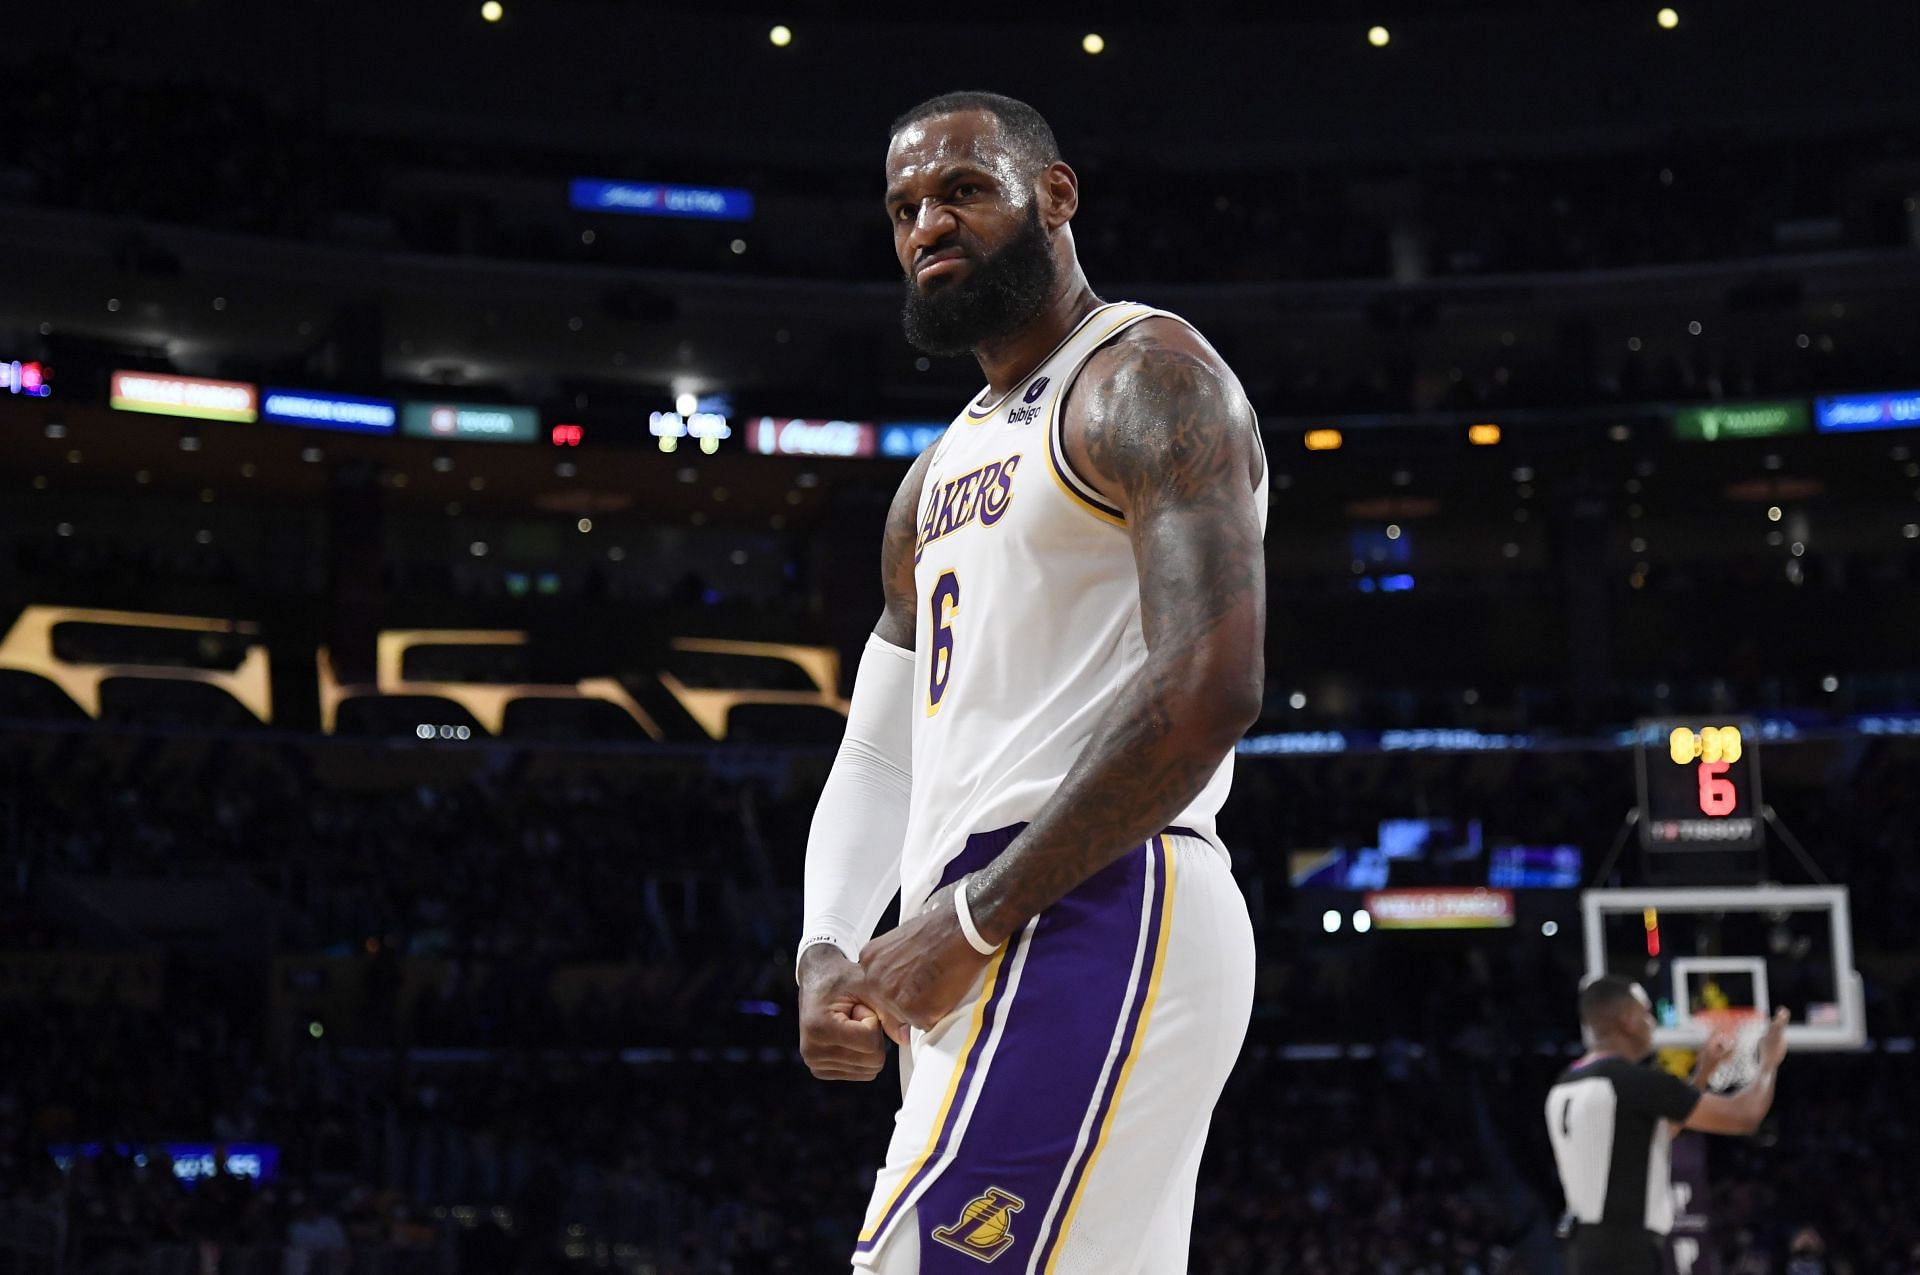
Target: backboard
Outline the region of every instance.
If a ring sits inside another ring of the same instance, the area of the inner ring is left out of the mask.
[[[1704,1043],[1710,1029],[1698,1016],[1704,1011],[1751,1008],[1765,1014],[1780,1006],[1789,1010],[1788,1047],[1815,1051],[1855,1049],[1865,1041],[1864,1005],[1859,975],[1855,972],[1847,889],[1838,886],[1608,889],[1590,890],[1582,894],[1586,976],[1612,973],[1632,978],[1643,986],[1656,1004],[1655,1046],[1692,1048]]]

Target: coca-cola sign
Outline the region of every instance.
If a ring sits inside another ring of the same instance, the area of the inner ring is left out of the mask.
[[[870,422],[794,418],[761,417],[745,432],[749,449],[760,454],[852,458],[873,456],[877,449],[877,428]]]

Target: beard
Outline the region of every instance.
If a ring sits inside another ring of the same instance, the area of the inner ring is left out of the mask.
[[[961,279],[937,284],[932,291],[922,291],[911,277],[906,282],[902,317],[906,338],[919,350],[940,357],[966,354],[981,344],[1010,336],[1029,323],[1041,310],[1054,285],[1057,273],[1037,204],[1031,207],[1028,221],[1001,249],[989,256],[973,259],[974,269]]]

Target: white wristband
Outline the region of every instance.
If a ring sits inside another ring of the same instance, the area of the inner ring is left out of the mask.
[[[954,904],[958,922],[963,934],[971,946],[981,955],[992,955],[998,950],[997,946],[987,942],[979,931],[972,917],[966,891],[970,877],[963,877],[954,891]]]

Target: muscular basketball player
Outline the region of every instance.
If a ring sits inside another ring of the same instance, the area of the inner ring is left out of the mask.
[[[1231,783],[1232,747],[1259,713],[1263,687],[1265,464],[1254,415],[1234,374],[1192,326],[1162,310],[1097,298],[1078,266],[1071,227],[1080,192],[1046,122],[1029,106],[997,95],[960,92],[923,103],[896,122],[887,154],[885,207],[905,281],[904,323],[909,341],[935,355],[973,354],[987,385],[908,474],[893,504],[881,554],[886,604],[859,666],[846,736],[816,811],[806,865],[806,924],[799,961],[802,1055],[822,1079],[872,1079],[889,1036],[903,1047],[904,1101],[852,1261],[890,1275],[997,1270],[1075,1275],[1171,1275],[1185,1270],[1196,1175],[1211,1111],[1246,1033],[1253,979],[1252,932],[1214,823]],[[885,903],[898,890],[903,923],[869,942]]]

